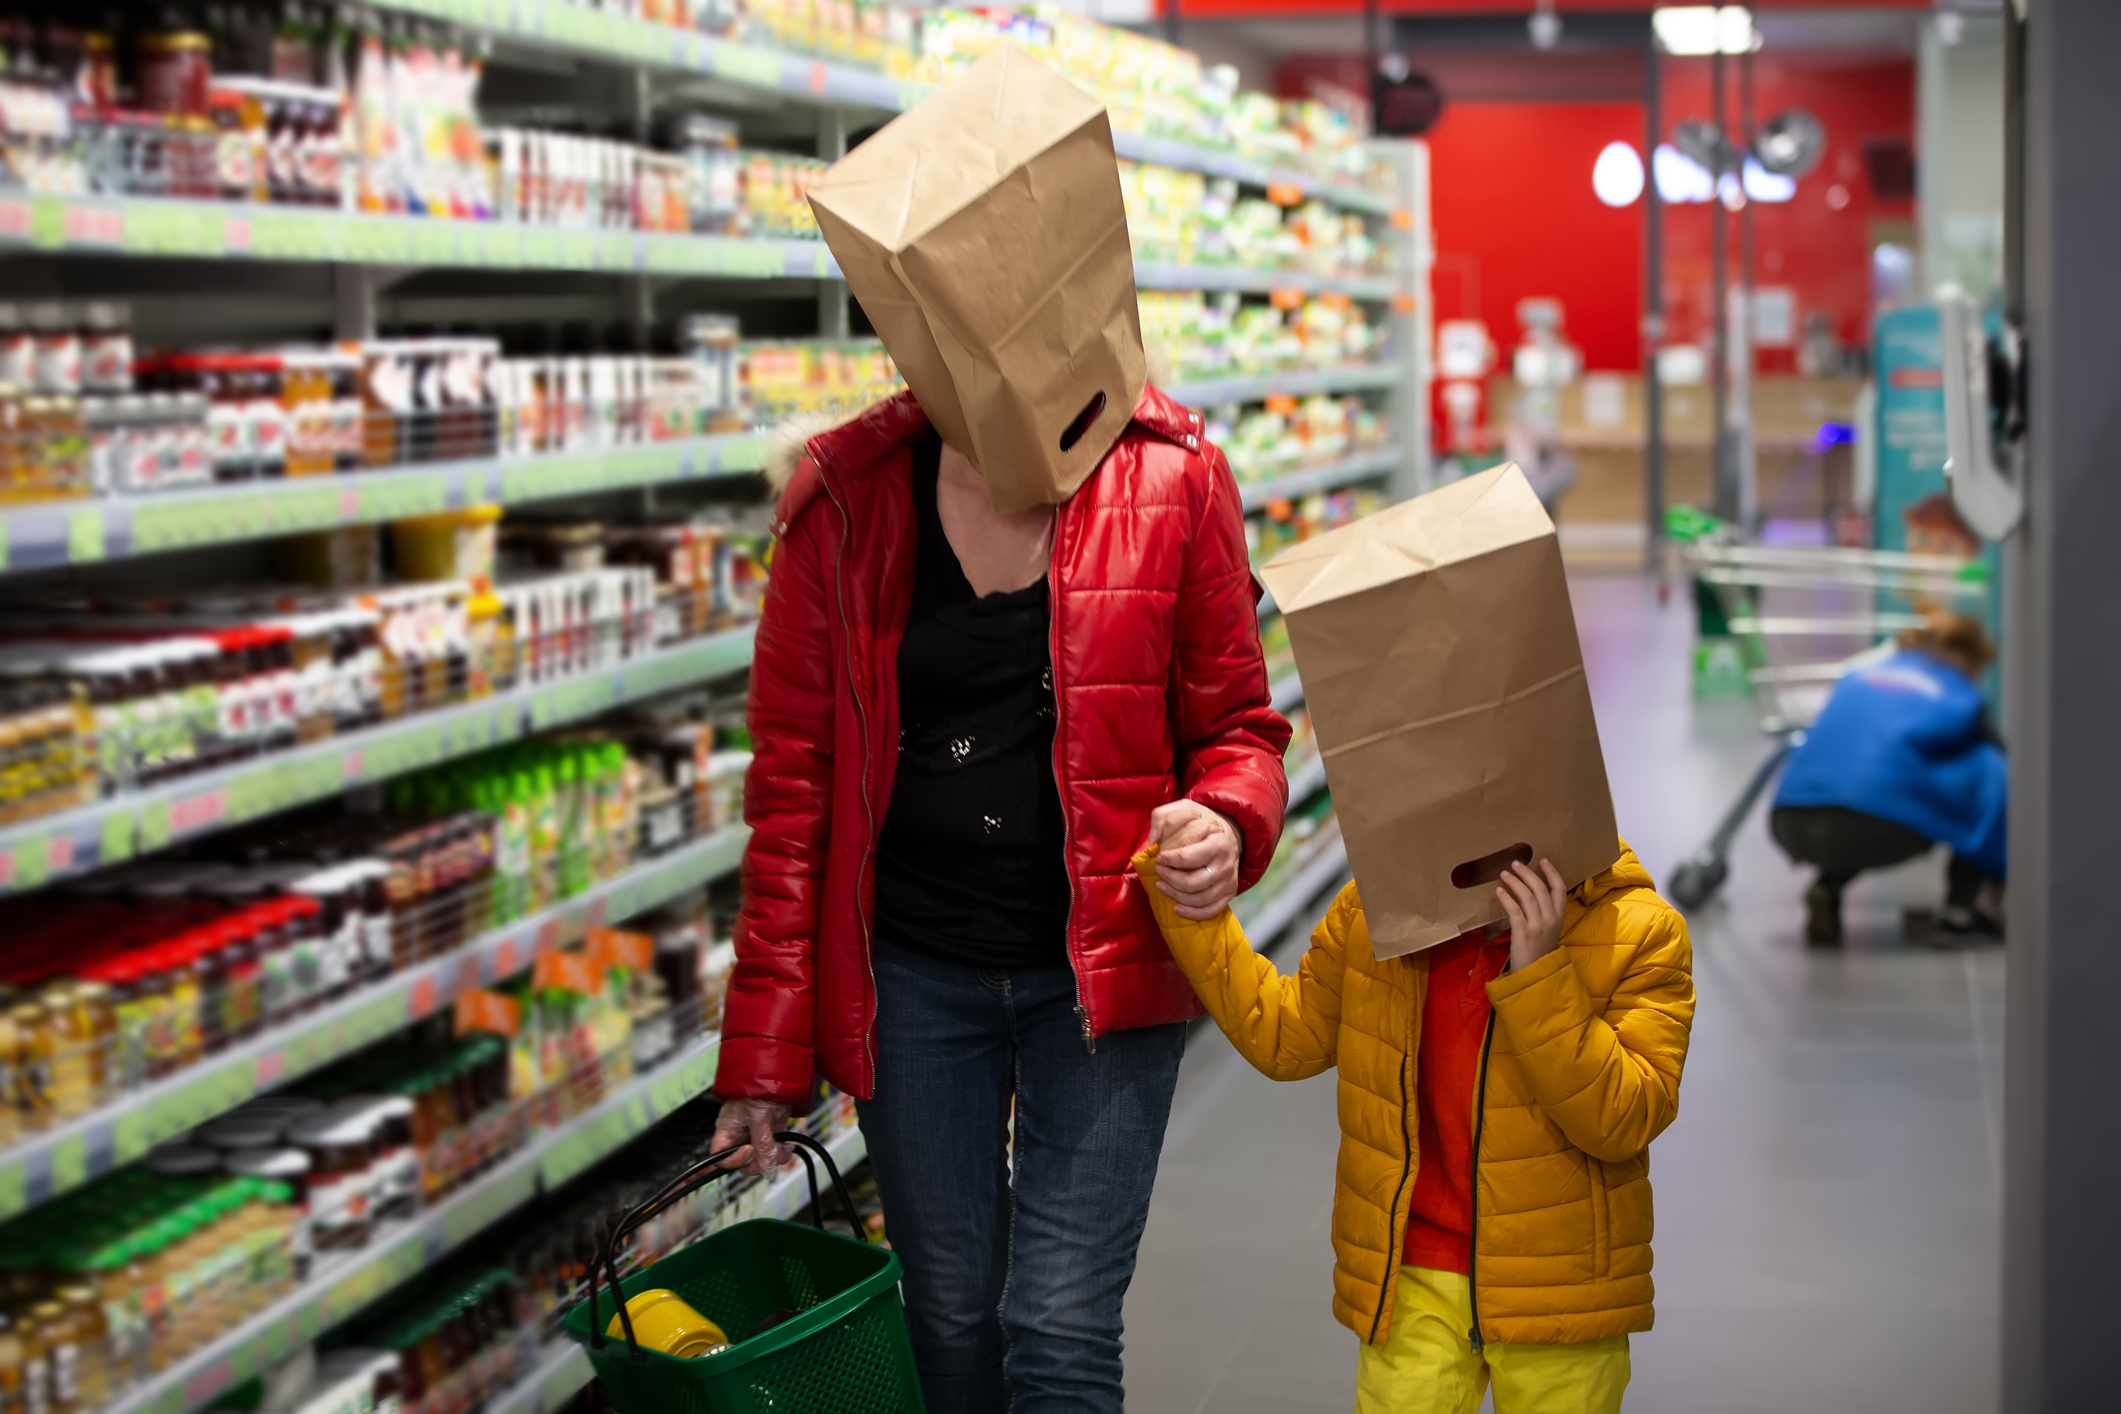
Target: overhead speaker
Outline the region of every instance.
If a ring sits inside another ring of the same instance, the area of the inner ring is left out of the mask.
[[[1420,136],[1433,128],[1443,112],[1444,98],[1436,83],[1426,74],[1407,68],[1404,60],[1394,57],[1383,62],[1372,79],[1373,129],[1377,136],[1398,138]]]

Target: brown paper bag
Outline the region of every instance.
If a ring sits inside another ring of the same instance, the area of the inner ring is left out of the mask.
[[[807,193],[822,232],[858,300],[939,434],[983,471],[997,510],[1063,502],[1090,475],[1130,419],[1147,380],[1131,252],[1108,115],[1100,103],[1014,45],[1004,44],[884,128],[830,169]]]
[[[1511,858],[1550,858],[1571,886],[1609,866],[1620,854],[1616,826],[1554,525],[1515,464],[1483,472],[1288,548],[1260,571],[1284,614],[1376,955],[1382,958],[1417,951],[1504,916],[1494,883]]]

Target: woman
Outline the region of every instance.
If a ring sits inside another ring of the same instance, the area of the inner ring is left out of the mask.
[[[1237,490],[1221,454],[1200,438],[1201,420],[1150,387],[1095,473],[1060,505],[999,514],[978,468],[940,440],[910,392],[809,440],[786,483],[752,677],[744,901],[724,1021],[716,1146],[742,1144],[755,1173],[784,1161],[770,1135],[811,1098],[814,1071],[855,1096],[905,1283],[908,1320],[931,1414],[1121,1409],[1120,1323],[1194,997],[1128,867],[1149,838],[1165,851],[1161,885],[1190,917],[1211,917],[1265,870],[1281,830],[1287,724],[1270,708]]]
[[[1897,653],[1843,677],[1789,761],[1769,820],[1772,833],[1792,859],[1818,867],[1818,877],[1807,893],[1807,941],[1814,946],[1837,947],[1842,941],[1841,899],[1856,874],[1905,862],[1942,842],[1951,846],[1946,905],[1938,930],[1955,938],[2001,938],[2001,922],[1980,903],[2004,878],[2007,766],[1976,681],[1994,658],[1994,647],[1980,623],[1957,613],[1937,612],[1899,636]]]

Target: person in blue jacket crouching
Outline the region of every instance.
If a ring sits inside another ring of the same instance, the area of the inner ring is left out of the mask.
[[[1901,863],[1943,842],[1951,848],[1946,906],[1937,926],[1947,936],[2001,938],[2001,921],[1981,904],[1986,885],[2004,880],[2007,762],[1976,681],[1996,655],[1981,624],[1957,613],[1939,612],[1900,636],[1893,656],[1840,678],[1821,713],[1790,757],[1770,816],[1771,833],[1793,860],[1818,867],[1818,878],[1806,894],[1808,943],[1836,947],[1842,939],[1841,896],[1857,873]]]

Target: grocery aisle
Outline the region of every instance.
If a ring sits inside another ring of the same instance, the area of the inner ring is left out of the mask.
[[[1636,1341],[1629,1414],[1739,1414],[1809,1408],[1848,1413],[1992,1409],[1996,1392],[2003,960],[2000,950],[1936,953],[1898,940],[1900,903],[1935,902],[1942,858],[1859,884],[1849,897],[1850,948],[1842,955],[1808,955],[1801,943],[1800,876],[1779,857],[1757,818],[1740,838],[1726,895],[1693,918],[1700,1006],[1678,1124],[1655,1146],[1659,1328]],[[1130,1407],[1142,1414],[1240,1414],[1349,1408],[1354,1340],[1330,1318],[1327,1218],[1336,1135],[1331,1076],[1278,1087],[1242,1065],[1213,1030],[1200,1030],[1188,1055],[1127,1321]],[[1575,580],[1576,608],[1623,832],[1659,879],[1703,837],[1765,748],[1741,704],[1697,708],[1687,700],[1688,615],[1659,609],[1646,581],[1615,575]]]

